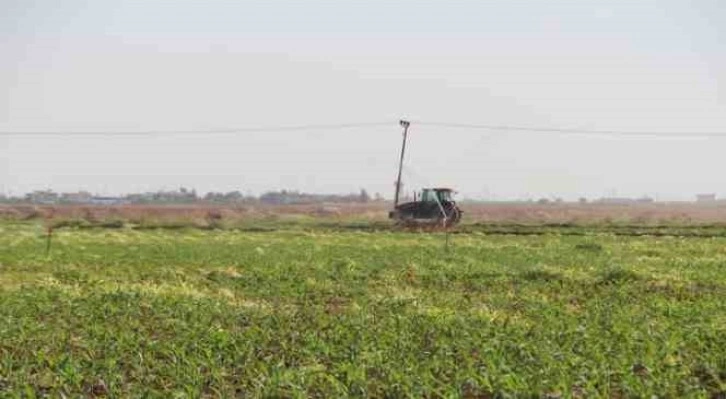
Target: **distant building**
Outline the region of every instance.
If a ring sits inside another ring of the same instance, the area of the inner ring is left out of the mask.
[[[60,197],[60,201],[65,203],[78,204],[86,204],[91,202],[93,198],[92,194],[82,191],[81,192],[71,193],[62,193]]]
[[[716,194],[710,193],[706,194],[698,194],[696,197],[697,202],[712,202],[716,201]]]
[[[123,198],[117,197],[93,197],[90,202],[91,204],[98,205],[116,205],[123,204],[128,203],[126,202],[128,201]]]
[[[56,204],[59,200],[58,194],[50,190],[37,190],[30,193],[26,194],[25,199],[33,203],[40,204]]]

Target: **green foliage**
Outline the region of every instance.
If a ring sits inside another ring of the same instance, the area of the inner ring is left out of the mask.
[[[575,248],[581,250],[586,251],[599,252],[603,250],[603,248],[601,244],[590,242],[585,242],[583,243],[579,243],[575,245]]]
[[[0,224],[0,397],[77,396],[141,397],[473,397],[717,397],[726,393],[726,242],[725,238],[629,237],[606,235],[487,235],[475,230],[453,236],[450,251],[443,251],[443,235],[382,231],[285,228],[255,231],[180,229],[57,229],[50,255],[46,256],[42,225]]]

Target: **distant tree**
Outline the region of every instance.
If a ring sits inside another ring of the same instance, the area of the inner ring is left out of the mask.
[[[370,201],[371,200],[370,196],[366,190],[365,189],[361,189],[359,197],[359,201],[363,203],[366,203]]]
[[[227,193],[224,196],[225,200],[226,200],[230,202],[239,202],[243,200],[244,196],[239,190],[235,190]]]

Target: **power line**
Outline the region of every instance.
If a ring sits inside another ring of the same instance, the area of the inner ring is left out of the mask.
[[[417,125],[426,126],[461,129],[503,131],[528,132],[553,133],[598,136],[642,137],[672,137],[670,138],[685,137],[720,138],[726,138],[726,132],[666,132],[644,131],[612,130],[581,129],[577,128],[526,127],[524,126],[499,125],[472,124],[418,121],[420,122],[411,122]]]
[[[0,131],[0,136],[18,136],[22,137],[35,136],[42,136],[46,137],[59,136],[153,136],[176,135],[201,134],[226,134],[276,132],[295,131],[327,130],[351,129],[355,128],[389,126],[393,122],[369,122],[364,123],[324,124],[295,125],[279,126],[257,127],[222,128],[216,129],[169,130],[116,131],[24,131]]]
[[[121,130],[93,131],[0,131],[0,137],[31,137],[36,136],[45,137],[82,136],[92,137],[119,136],[125,137],[140,136],[205,135],[277,132],[351,129],[371,127],[395,126],[394,120],[387,122],[361,122],[334,124],[317,124],[251,127],[239,127],[207,129],[173,130],[148,130],[126,131]],[[423,126],[458,129],[495,131],[495,133],[516,132],[567,135],[623,137],[642,138],[726,138],[726,132],[668,132],[646,131],[612,130],[604,130],[577,128],[534,127],[506,125],[475,124],[440,122],[412,121],[412,127]]]

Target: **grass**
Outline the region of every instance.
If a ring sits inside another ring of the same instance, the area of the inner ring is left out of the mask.
[[[50,254],[46,256],[43,226],[24,222],[0,224],[0,397],[85,396],[136,397],[522,397],[724,397],[726,387],[726,238],[596,234],[568,235],[551,227],[537,235],[491,234],[475,228],[455,235],[447,252],[440,234],[317,228],[280,228],[273,231],[176,229],[86,228],[69,226],[55,231]]]

